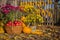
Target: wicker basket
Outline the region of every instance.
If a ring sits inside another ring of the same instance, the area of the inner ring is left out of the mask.
[[[22,27],[20,26],[11,26],[13,27],[9,26],[10,27],[6,26],[5,25],[5,29],[8,34],[18,34],[19,35],[22,31]]]

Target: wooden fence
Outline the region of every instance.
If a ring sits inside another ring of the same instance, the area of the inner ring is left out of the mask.
[[[0,0],[0,5],[2,5],[3,6],[3,4],[5,5],[6,3],[9,3],[15,6],[19,6],[19,5],[25,5],[25,3],[32,2],[32,4],[29,4],[30,5],[38,6],[38,5],[36,5],[37,4],[40,3],[39,7],[43,8],[45,10],[48,9],[52,14],[53,17],[49,19],[49,18],[44,18],[45,20],[46,25],[52,25],[57,22],[60,16],[59,16],[59,12],[56,11],[56,10],[59,10],[57,9],[57,2],[55,2],[55,0]],[[52,20],[52,21],[49,21],[49,20]],[[22,4],[19,4],[22,3]],[[36,3],[36,4],[33,4]],[[41,5],[43,5],[41,6]],[[41,2],[41,3],[40,2]],[[58,13],[58,14],[57,14]]]

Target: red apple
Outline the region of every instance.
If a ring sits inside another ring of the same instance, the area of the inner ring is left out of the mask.
[[[15,24],[19,22],[15,20],[14,23]]]
[[[18,23],[21,27],[22,23],[21,20],[20,22],[19,20]]]
[[[9,25],[10,26],[15,26],[15,25],[12,21],[8,21],[7,25],[8,23]]]
[[[11,26],[15,27],[15,26],[14,22]]]
[[[21,22],[20,21],[16,21],[16,19],[14,22],[15,26],[21,26]]]
[[[18,26],[19,25],[17,20],[14,21],[15,26]]]
[[[10,27],[9,26],[11,25],[7,23],[6,26]]]
[[[12,21],[8,21],[8,24],[12,25],[13,22]]]
[[[17,23],[14,25],[19,26],[19,24]]]

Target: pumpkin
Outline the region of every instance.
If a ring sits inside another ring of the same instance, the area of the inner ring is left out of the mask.
[[[23,30],[24,33],[29,34],[31,33],[31,28],[27,27],[24,27]]]

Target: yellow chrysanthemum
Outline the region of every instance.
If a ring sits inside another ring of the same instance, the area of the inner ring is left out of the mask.
[[[2,27],[0,27],[0,33],[4,33],[4,31]]]

